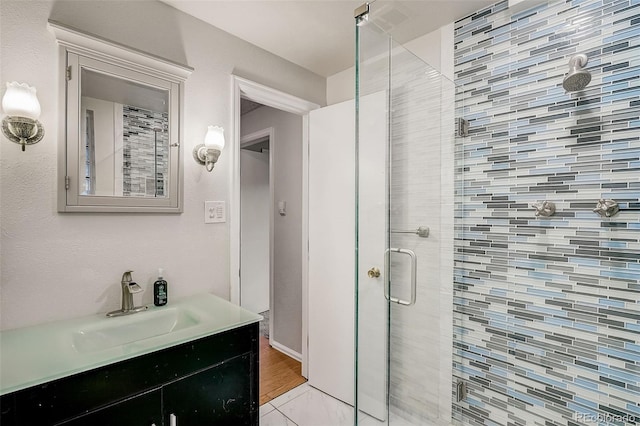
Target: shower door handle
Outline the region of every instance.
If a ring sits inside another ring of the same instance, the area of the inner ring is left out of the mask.
[[[385,275],[384,279],[385,293],[385,298],[389,301],[405,306],[409,306],[415,304],[416,300],[417,263],[417,258],[414,252],[408,249],[394,248],[388,248],[385,253],[385,266],[384,271]],[[411,287],[411,299],[408,301],[391,296],[390,291],[390,282],[389,278],[390,258],[392,252],[409,256],[411,261],[410,281]]]

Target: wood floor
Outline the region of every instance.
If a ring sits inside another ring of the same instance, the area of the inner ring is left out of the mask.
[[[267,338],[260,336],[260,347],[259,351],[260,361],[260,365],[259,404],[262,405],[269,401],[303,383],[307,380],[301,376],[301,363],[293,359],[270,346]]]

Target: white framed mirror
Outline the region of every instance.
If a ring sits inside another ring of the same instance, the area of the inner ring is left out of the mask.
[[[65,112],[61,131],[59,159],[58,211],[63,212],[118,212],[181,213],[183,196],[182,169],[183,153],[182,142],[182,101],[185,81],[192,69],[186,66],[148,55],[49,20],[49,25],[56,35],[60,47],[59,58],[61,66],[61,106]]]

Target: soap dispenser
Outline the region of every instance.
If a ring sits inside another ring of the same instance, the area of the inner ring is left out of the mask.
[[[154,284],[154,306],[163,306],[167,304],[167,282],[163,278],[163,270],[161,267],[158,271],[158,278]]]

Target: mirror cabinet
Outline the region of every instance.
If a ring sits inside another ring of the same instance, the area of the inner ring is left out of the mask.
[[[183,196],[182,167],[182,125],[184,82],[191,72],[191,68],[114,43],[50,20],[49,26],[55,34],[59,45],[61,111],[64,111],[60,132],[58,210],[62,212],[122,212],[181,213]]]

